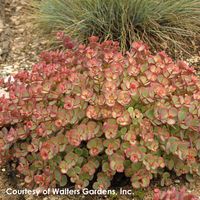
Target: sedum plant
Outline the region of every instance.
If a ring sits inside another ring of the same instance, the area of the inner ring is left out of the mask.
[[[154,192],[154,196],[153,200],[197,200],[200,199],[196,196],[192,194],[186,192],[185,188],[180,188],[182,189],[178,190],[174,188],[170,189],[172,190],[162,191],[162,193],[159,189],[155,189]]]
[[[124,173],[126,177],[130,177],[133,188],[147,187],[154,176],[160,176],[167,183],[168,171],[174,171],[178,176],[200,174],[200,81],[195,74],[195,70],[182,61],[175,63],[164,52],[160,52],[155,55],[151,54],[146,44],[139,42],[133,43],[130,50],[123,55],[119,50],[119,43],[111,41],[99,42],[96,36],[89,37],[89,45],[75,45],[62,34],[58,34],[59,38],[65,41],[66,50],[45,52],[41,53],[41,61],[33,66],[32,71],[23,71],[16,74],[14,80],[10,79],[6,82],[1,80],[1,86],[7,90],[9,97],[0,97],[0,164],[2,165],[9,161],[15,162],[18,170],[29,188],[38,187],[42,188],[67,185],[68,181],[75,184],[76,189],[87,187],[92,181],[94,189],[102,189],[111,187],[111,181],[117,173]]]

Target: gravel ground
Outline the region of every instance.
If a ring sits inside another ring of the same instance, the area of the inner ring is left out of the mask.
[[[18,71],[22,69],[30,69],[33,63],[38,61],[38,55],[46,45],[47,41],[40,37],[33,31],[33,27],[31,21],[28,14],[29,14],[30,0],[0,0],[0,1],[4,2],[0,4],[1,15],[0,20],[0,76],[6,76],[10,74]]]

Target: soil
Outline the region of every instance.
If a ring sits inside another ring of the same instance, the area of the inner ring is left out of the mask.
[[[38,61],[38,55],[46,45],[48,41],[43,39],[44,38],[38,36],[33,29],[33,26],[30,19],[30,0],[0,0],[0,33],[0,76],[5,76],[23,69],[30,69],[33,64]]]
[[[0,76],[6,77],[11,74],[23,69],[29,70],[34,63],[38,61],[38,54],[43,50],[47,48],[48,41],[43,38],[38,36],[37,34],[33,29],[31,21],[29,17],[30,7],[30,0],[0,0]],[[16,174],[4,168],[0,170],[0,200],[34,200],[32,199],[41,200],[52,200],[83,199],[87,200],[98,199],[120,199],[124,200],[133,199],[137,199],[152,200],[153,188],[157,187],[157,183],[153,183],[147,190],[134,191],[134,195],[126,196],[124,195],[112,196],[55,196],[51,195],[47,196],[39,196],[39,197],[28,195],[19,196],[15,195],[11,196],[5,194],[5,190],[8,188],[18,189],[16,188],[23,188],[23,186],[20,182]],[[200,179],[196,178],[194,183],[188,184],[184,180],[180,179],[176,179],[171,187],[178,187],[185,186],[189,192],[192,192],[200,197]],[[198,51],[195,56],[187,58],[187,60],[190,64],[195,66],[200,75],[200,57]],[[127,186],[122,189],[130,189],[132,186]],[[0,93],[2,92],[0,88]]]

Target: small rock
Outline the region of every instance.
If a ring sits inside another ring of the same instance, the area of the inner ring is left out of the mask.
[[[20,11],[22,8],[22,6],[18,6],[17,8],[16,6],[16,12]]]
[[[11,20],[15,26],[18,26],[20,23],[20,21],[18,17],[17,16],[13,16],[12,18],[11,16]]]
[[[3,29],[4,27],[3,19],[2,21],[0,18],[0,29]]]
[[[9,93],[4,90],[1,88],[0,89],[0,97],[5,96],[5,98],[9,98]],[[4,170],[6,169],[2,169],[2,171]]]
[[[25,195],[25,199],[28,200],[33,200],[35,198],[31,195]]]
[[[177,183],[180,183],[180,180],[177,179],[173,182]]]
[[[5,172],[7,170],[4,168],[2,168],[2,172]]]
[[[9,50],[9,41],[3,41],[2,44],[3,50],[4,52],[8,52]]]
[[[11,33],[11,29],[10,28],[6,28],[4,32],[4,34],[9,36]]]
[[[18,29],[19,34],[20,33],[24,33],[25,29],[23,28],[19,28],[21,29]]]

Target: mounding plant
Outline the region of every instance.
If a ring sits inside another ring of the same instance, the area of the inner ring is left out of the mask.
[[[154,196],[153,200],[197,200],[200,199],[196,196],[187,192],[185,188],[180,188],[182,189],[178,190],[175,188],[170,189],[172,190],[162,191],[158,190],[160,189],[155,189],[154,192]]]
[[[192,42],[199,37],[200,31],[200,4],[199,0],[147,0],[66,0],[43,0],[34,4],[34,11],[33,18],[39,30],[46,32],[56,31],[65,29],[65,33],[82,42],[87,40],[88,37],[92,35],[99,35],[102,42],[103,41],[108,39],[120,41],[121,50],[129,49],[133,41],[141,40],[145,42],[155,50],[166,48],[172,52],[173,48],[183,51],[191,50]]]
[[[105,189],[110,187],[112,178],[118,173],[124,173],[126,177],[130,177],[133,188],[147,187],[153,177],[163,177],[165,181],[169,176],[168,171],[173,170],[178,176],[183,175],[190,177],[195,174],[200,175],[200,81],[195,74],[195,70],[182,61],[175,63],[163,52],[152,55],[145,43],[136,42],[131,45],[131,50],[124,55],[120,52],[119,43],[108,40],[101,43],[98,42],[98,37],[93,36],[89,38],[89,45],[75,45],[63,34],[58,34],[63,41],[67,41],[68,50],[58,51],[42,52],[41,61],[33,66],[32,71],[22,71],[14,75],[14,79],[0,80],[1,86],[9,93],[9,97],[1,96],[0,101],[0,166],[9,161],[16,163],[16,168],[29,188],[38,187],[42,188],[60,186],[65,186],[68,181],[74,183],[77,190],[86,187],[93,181],[93,189]]]

